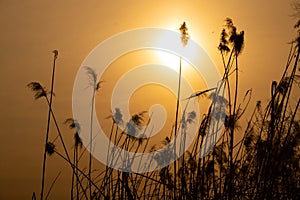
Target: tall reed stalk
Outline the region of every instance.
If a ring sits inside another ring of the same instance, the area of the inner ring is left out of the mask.
[[[54,55],[53,60],[52,74],[51,83],[50,96],[48,112],[47,124],[47,128],[45,138],[45,148],[43,158],[42,176],[41,191],[40,196],[41,200],[43,200],[44,192],[45,179],[46,167],[46,157],[47,159],[46,145],[48,142],[50,126],[51,117],[51,113],[52,101],[54,85],[54,79],[56,63],[56,60],[58,56],[58,51],[56,50],[53,51]]]

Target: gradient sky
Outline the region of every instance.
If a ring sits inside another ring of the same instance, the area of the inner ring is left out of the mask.
[[[245,48],[240,59],[240,92],[244,93],[248,88],[253,88],[252,106],[258,100],[266,101],[269,97],[271,80],[278,80],[284,68],[289,49],[288,42],[294,39],[296,34],[292,26],[296,20],[291,17],[293,11],[290,5],[292,1],[282,0],[263,1],[259,0],[243,1],[238,0],[218,1],[190,0],[186,1],[168,0],[142,0],[111,1],[97,0],[87,1],[29,0],[25,1],[7,0],[0,0],[0,45],[0,82],[0,122],[1,126],[0,139],[0,199],[29,199],[34,191],[39,194],[40,189],[44,135],[46,129],[47,107],[42,100],[34,101],[32,93],[26,86],[30,81],[38,81],[49,88],[53,54],[51,50],[58,49],[60,54],[57,64],[54,107],[58,120],[67,139],[67,143],[71,146],[72,133],[61,123],[67,118],[72,117],[72,89],[76,73],[83,60],[94,47],[102,41],[119,32],[141,27],[157,27],[175,29],[185,20],[188,24],[193,38],[202,46],[217,65],[221,67],[221,58],[217,50],[220,32],[225,18],[230,16],[239,30],[245,30]],[[54,156],[48,159],[48,185],[58,172],[63,172],[50,195],[51,199],[59,199],[69,197],[70,171],[64,162]]]

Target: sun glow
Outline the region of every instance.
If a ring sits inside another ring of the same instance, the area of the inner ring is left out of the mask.
[[[167,66],[176,71],[179,71],[180,60],[180,56],[182,58],[181,60],[183,69],[184,71],[185,66],[191,65],[192,64],[196,64],[191,61],[195,61],[195,58],[198,57],[198,58],[202,56],[201,53],[203,52],[199,52],[199,47],[198,49],[197,44],[191,37],[189,32],[189,38],[186,44],[184,44],[179,33],[178,36],[177,36],[168,32],[163,33],[158,36],[156,43],[163,47],[163,49],[156,49],[155,53],[162,64],[166,65]]]
[[[171,68],[172,69],[176,71],[179,71],[180,59],[180,57],[171,53],[169,53],[165,51],[157,51],[155,52],[158,58],[162,63],[164,65]]]

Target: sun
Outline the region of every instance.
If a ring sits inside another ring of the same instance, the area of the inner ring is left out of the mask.
[[[179,71],[180,59],[180,57],[171,53],[164,51],[160,50],[156,50],[158,51],[155,51],[155,53],[162,65],[166,66],[176,71]]]

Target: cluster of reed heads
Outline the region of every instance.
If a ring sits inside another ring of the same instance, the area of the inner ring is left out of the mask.
[[[54,60],[51,91],[49,91],[38,82],[32,82],[27,85],[35,92],[35,99],[44,98],[49,108],[43,161],[42,180],[40,196],[41,200],[48,198],[57,179],[52,182],[49,191],[45,191],[46,160],[48,156],[58,156],[69,166],[72,172],[70,194],[70,199],[178,199],[182,200],[197,199],[300,199],[300,144],[299,97],[293,99],[293,95],[299,88],[299,72],[300,36],[292,42],[283,75],[279,81],[273,81],[270,88],[271,92],[266,107],[262,109],[262,101],[257,101],[255,108],[247,118],[247,124],[242,128],[239,122],[244,115],[251,99],[252,89],[248,90],[242,97],[238,95],[239,71],[239,58],[244,48],[244,31],[238,32],[231,19],[227,18],[221,34],[220,43],[218,48],[221,55],[224,68],[224,73],[216,88],[210,89],[192,94],[190,98],[199,101],[203,98],[210,98],[209,110],[202,116],[196,139],[191,147],[174,163],[156,171],[141,173],[124,172],[105,166],[101,169],[93,169],[93,157],[89,155],[88,163],[82,163],[83,154],[90,154],[84,149],[80,134],[80,126],[75,119],[69,118],[65,122],[74,133],[74,144],[68,148],[63,139],[68,135],[61,132],[52,105],[55,62],[57,58],[58,52],[53,50]],[[124,133],[117,125],[122,122],[128,124],[133,123],[138,125],[147,124],[144,120],[144,112],[134,114],[129,122],[123,122],[120,110],[116,109],[113,113],[111,130],[109,138],[116,145],[128,151],[135,152],[143,152],[156,151],[158,146],[149,146],[149,138],[136,138]],[[222,107],[226,114],[223,128],[221,130],[214,147],[204,158],[198,155],[210,125],[221,119],[212,113],[212,109]],[[101,88],[101,82],[97,82],[97,74],[90,68],[86,68],[87,73],[91,80],[91,86],[94,90],[93,102],[97,91]],[[49,141],[49,126],[52,121],[55,126],[58,134],[54,141]],[[195,116],[184,112],[180,119],[186,119],[185,125],[193,122]],[[173,139],[175,134],[166,135],[162,144],[166,145]],[[184,124],[182,120],[177,123],[176,115],[175,132]],[[187,28],[185,22],[180,29],[183,34],[187,34]],[[88,148],[92,149],[93,132],[90,136],[91,140]],[[187,43],[188,35],[183,35],[182,41]],[[56,143],[60,143],[62,148],[58,150]],[[300,21],[295,27],[299,29]],[[91,127],[93,120],[91,115]],[[32,198],[36,198],[35,192]],[[227,98],[223,97],[225,92]]]

